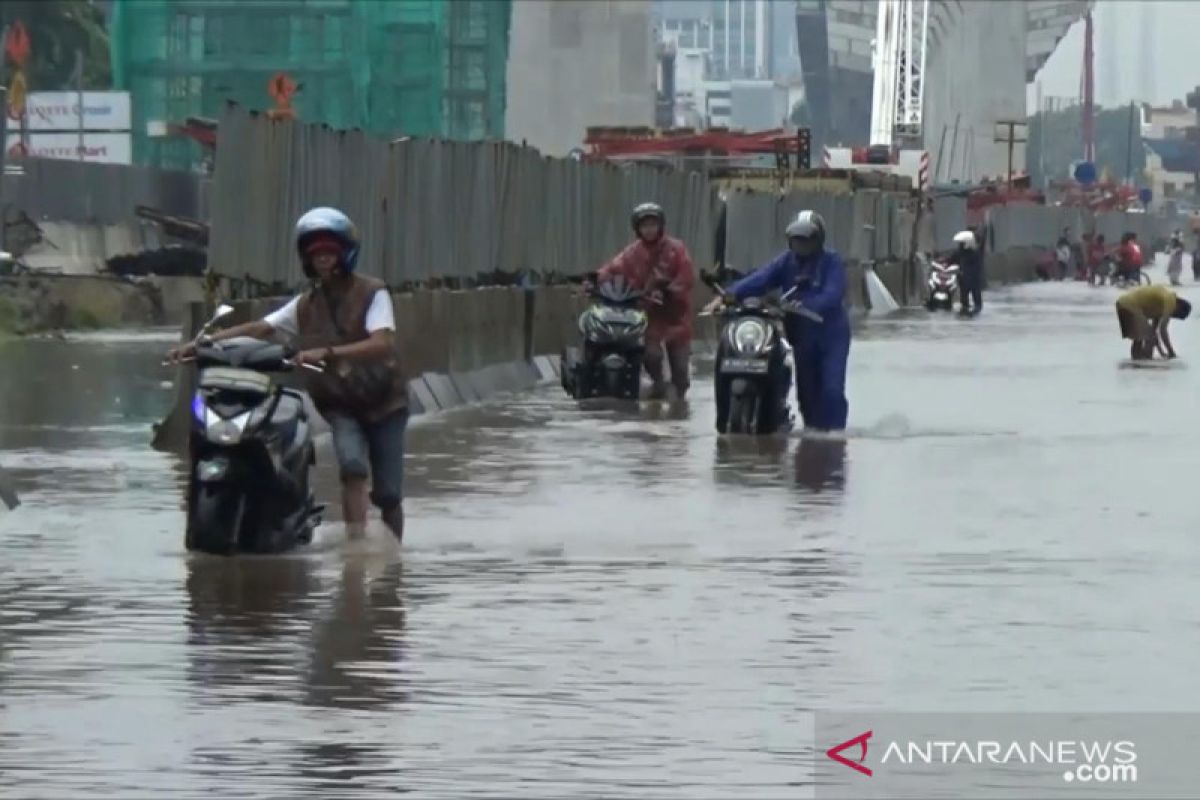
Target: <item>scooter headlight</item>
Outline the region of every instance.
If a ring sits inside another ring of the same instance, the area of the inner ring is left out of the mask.
[[[207,410],[206,433],[209,442],[224,446],[231,446],[239,443],[246,428],[252,412],[246,412],[228,420],[222,419],[210,410]]]
[[[763,323],[757,320],[742,320],[734,330],[734,343],[739,353],[746,354],[757,354],[765,348],[768,336],[767,328]]]

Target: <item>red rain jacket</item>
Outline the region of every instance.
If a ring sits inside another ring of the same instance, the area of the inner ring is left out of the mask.
[[[691,299],[695,281],[694,268],[685,245],[678,239],[665,235],[653,244],[647,244],[640,238],[630,244],[598,272],[599,281],[621,274],[634,287],[649,294],[657,290],[662,280],[667,284],[662,294],[663,301],[660,305],[646,301],[645,306],[648,317],[647,343],[689,343],[693,337]]]

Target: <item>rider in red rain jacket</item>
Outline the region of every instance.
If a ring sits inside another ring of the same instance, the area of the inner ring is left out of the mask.
[[[679,240],[665,234],[665,215],[661,207],[653,203],[644,203],[634,209],[630,222],[638,238],[598,271],[597,280],[602,281],[620,275],[647,295],[649,301],[646,307],[648,319],[644,365],[653,383],[651,398],[663,398],[667,392],[663,372],[663,353],[665,349],[671,372],[671,381],[679,399],[683,399],[690,385],[689,374],[690,346],[693,334],[691,298],[695,280],[694,268],[685,245]]]

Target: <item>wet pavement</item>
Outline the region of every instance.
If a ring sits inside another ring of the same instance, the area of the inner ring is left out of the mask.
[[[1129,369],[1111,306],[1117,291],[1055,282],[987,293],[984,316],[970,321],[908,312],[859,329],[850,358],[851,426],[848,441],[718,440],[712,425],[710,365],[703,364],[689,407],[578,408],[554,385],[518,398],[415,421],[410,434],[408,539],[402,559],[377,527],[370,543],[347,546],[330,524],[317,551],[292,557],[225,560],[185,556],[178,459],[149,450],[149,425],[171,401],[156,360],[170,335],[0,343],[0,463],[13,475],[24,506],[0,515],[0,797],[386,797],[797,797],[809,793],[813,709],[1175,711],[1190,698],[1200,605],[1192,586],[1200,565],[1192,475],[1199,444],[1200,334],[1195,320],[1171,325],[1182,360],[1166,368]],[[323,492],[332,492],[327,454],[320,467]]]

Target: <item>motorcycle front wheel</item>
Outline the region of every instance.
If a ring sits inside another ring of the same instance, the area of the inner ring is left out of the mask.
[[[209,484],[201,484],[196,487],[189,512],[185,545],[188,550],[218,555],[230,555],[237,551],[241,527],[247,499],[243,492],[228,486]]]
[[[728,428],[731,433],[740,434],[757,434],[757,422],[759,407],[759,398],[756,394],[747,392],[731,398]]]

